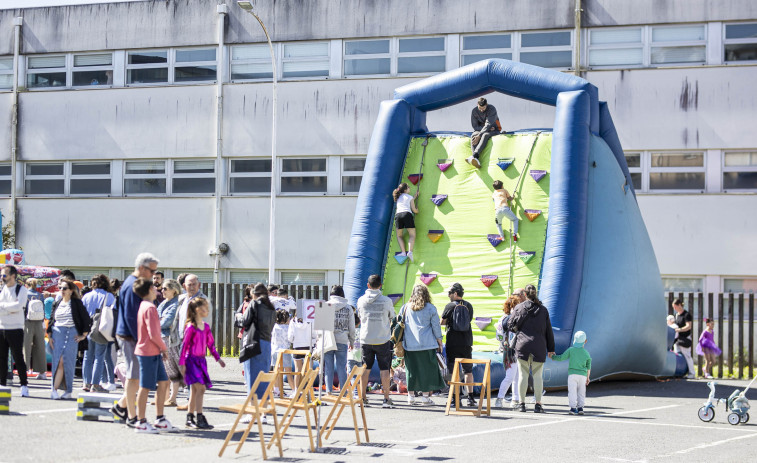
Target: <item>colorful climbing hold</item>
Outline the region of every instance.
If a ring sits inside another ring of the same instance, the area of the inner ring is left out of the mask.
[[[401,252],[395,252],[394,258],[395,258],[400,265],[404,264],[407,259],[407,255]]]
[[[531,252],[521,251],[520,253],[519,251],[519,256],[524,263],[529,263],[534,256],[536,252]]]
[[[408,175],[408,179],[413,185],[417,185],[422,178],[423,178],[423,174],[421,173],[417,174],[412,174]]]
[[[505,240],[499,235],[497,234],[488,234],[487,237],[488,240],[491,244],[495,248]]]
[[[437,167],[443,172],[447,170],[453,163],[453,159],[438,159],[437,163]]]
[[[498,275],[482,275],[481,280],[484,285],[488,288],[489,287],[498,279]]]
[[[424,284],[428,286],[429,285],[437,278],[437,274],[422,273],[420,277],[420,279]]]
[[[540,215],[542,211],[540,210],[527,209],[523,211],[525,212],[524,213],[529,220],[531,222],[532,222]]]
[[[401,299],[403,296],[404,295],[400,293],[397,293],[393,294],[388,294],[387,297],[389,297],[393,304],[393,305],[397,303],[397,301]]]
[[[497,164],[503,171],[505,171],[510,167],[508,166],[512,165],[515,159],[513,158],[499,158]]]
[[[492,322],[492,318],[490,317],[475,317],[474,323],[475,323],[478,328],[482,331]]]
[[[546,176],[547,172],[546,170],[530,170],[530,174],[533,179],[537,182],[539,182],[542,178]]]
[[[435,194],[431,196],[431,201],[438,206],[439,206],[447,199],[448,195],[444,194]]]
[[[432,242],[436,243],[443,236],[444,230],[429,230],[428,234],[427,235]]]

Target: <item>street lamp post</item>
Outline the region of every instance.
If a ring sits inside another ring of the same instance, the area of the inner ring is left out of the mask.
[[[276,157],[277,124],[276,120],[277,112],[277,75],[276,60],[271,40],[266,28],[263,22],[255,12],[253,6],[250,1],[237,1],[238,6],[252,15],[259,23],[266,37],[269,47],[271,57],[272,69],[272,124],[271,147],[271,188],[269,228],[269,264],[268,283],[271,284],[275,281],[275,220],[277,156]]]

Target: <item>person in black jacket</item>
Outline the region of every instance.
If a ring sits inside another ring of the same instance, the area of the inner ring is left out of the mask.
[[[518,360],[520,374],[518,387],[521,401],[517,406],[521,412],[526,412],[525,399],[528,383],[529,371],[533,376],[533,383],[536,402],[534,412],[543,413],[541,402],[543,388],[542,369],[547,356],[554,355],[555,347],[553,331],[548,312],[537,296],[536,288],[532,285],[527,285],[525,291],[527,300],[517,305],[513,311],[508,323],[509,330],[516,333],[515,342],[515,355]]]
[[[51,348],[53,352],[52,361],[52,368],[51,399],[71,399],[78,343],[87,337],[91,327],[91,319],[79,295],[78,288],[72,279],[61,279],[58,284],[62,297],[54,303],[47,331]],[[65,393],[59,396],[58,391],[65,376]]]
[[[259,336],[259,344],[262,352],[243,362],[246,387],[248,393],[260,372],[269,372],[271,364],[271,336],[276,320],[276,311],[268,297],[268,290],[264,284],[258,282],[253,289],[253,298],[243,316],[242,323],[243,333],[243,343],[254,324]],[[261,385],[256,394],[260,400],[265,390],[265,386]]]
[[[486,98],[478,98],[477,107],[472,110],[471,117],[471,124],[474,131],[471,135],[471,147],[472,155],[465,160],[477,169],[481,167],[479,159],[480,154],[485,148],[490,138],[500,132],[499,121],[496,109],[493,105],[489,105]]]

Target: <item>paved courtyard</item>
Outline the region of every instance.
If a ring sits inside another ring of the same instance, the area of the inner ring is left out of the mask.
[[[315,455],[309,452],[304,418],[298,417],[284,440],[284,461],[374,461],[386,459],[429,461],[503,461],[512,457],[524,461],[661,461],[668,459],[715,462],[749,461],[757,452],[757,422],[734,426],[728,425],[722,406],[711,423],[703,423],[697,417],[697,411],[710,392],[703,380],[672,380],[662,381],[593,383],[588,389],[587,414],[582,417],[568,416],[566,391],[549,392],[543,400],[547,414],[522,413],[495,409],[489,418],[444,416],[444,397],[434,397],[434,407],[410,407],[404,396],[394,395],[396,409],[380,409],[380,394],[371,394],[372,406],[366,410],[371,443],[357,446],[348,410],[342,417],[336,430],[324,445],[340,453]],[[227,369],[220,369],[215,362],[208,362],[215,386],[206,397],[206,413],[211,424],[217,427],[211,431],[182,430],[178,433],[161,435],[138,435],[122,424],[76,421],[76,401],[49,401],[49,383],[41,380],[30,380],[31,398],[20,398],[19,389],[14,387],[10,416],[0,416],[0,462],[68,462],[72,461],[105,462],[165,461],[198,462],[219,461],[218,451],[234,419],[233,414],[217,410],[219,405],[238,403],[244,398],[241,369],[237,361],[230,359]],[[257,434],[252,434],[238,455],[230,448],[221,460],[249,461],[262,459]],[[743,388],[747,381],[722,381],[717,396],[726,397],[736,387]],[[176,425],[183,425],[184,413],[168,408],[167,416]],[[155,418],[152,406],[147,416]],[[757,399],[757,394],[749,393],[749,399]]]

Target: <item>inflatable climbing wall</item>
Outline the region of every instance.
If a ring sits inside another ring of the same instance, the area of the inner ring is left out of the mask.
[[[474,309],[474,356],[487,356],[496,361],[493,323],[499,318],[503,301],[514,289],[531,283],[539,287],[539,297],[550,312],[558,354],[569,347],[575,330],[587,332],[587,347],[593,358],[592,379],[621,375],[671,376],[677,372],[675,355],[668,351],[661,278],[650,240],[639,211],[624,155],[606,104],[599,101],[597,88],[587,81],[571,75],[501,59],[489,59],[425,79],[397,89],[393,100],[382,102],[369,147],[345,267],[345,293],[353,304],[364,292],[369,274],[382,274],[385,280],[384,293],[393,297],[397,311],[416,283],[427,284],[440,312],[448,300],[445,289],[453,282],[461,282]],[[482,168],[475,169],[463,160],[470,155],[469,134],[428,133],[426,112],[465,102],[495,91],[556,107],[553,130],[524,130],[494,137],[481,157]],[[402,180],[420,187],[419,212],[415,217],[417,236],[413,263],[394,257],[399,250],[395,237],[393,190]],[[520,219],[519,242],[511,242],[509,230],[501,243],[496,238],[491,183],[498,178],[516,195],[515,211]],[[567,381],[567,362],[547,362],[543,371],[546,386],[564,386]]]

